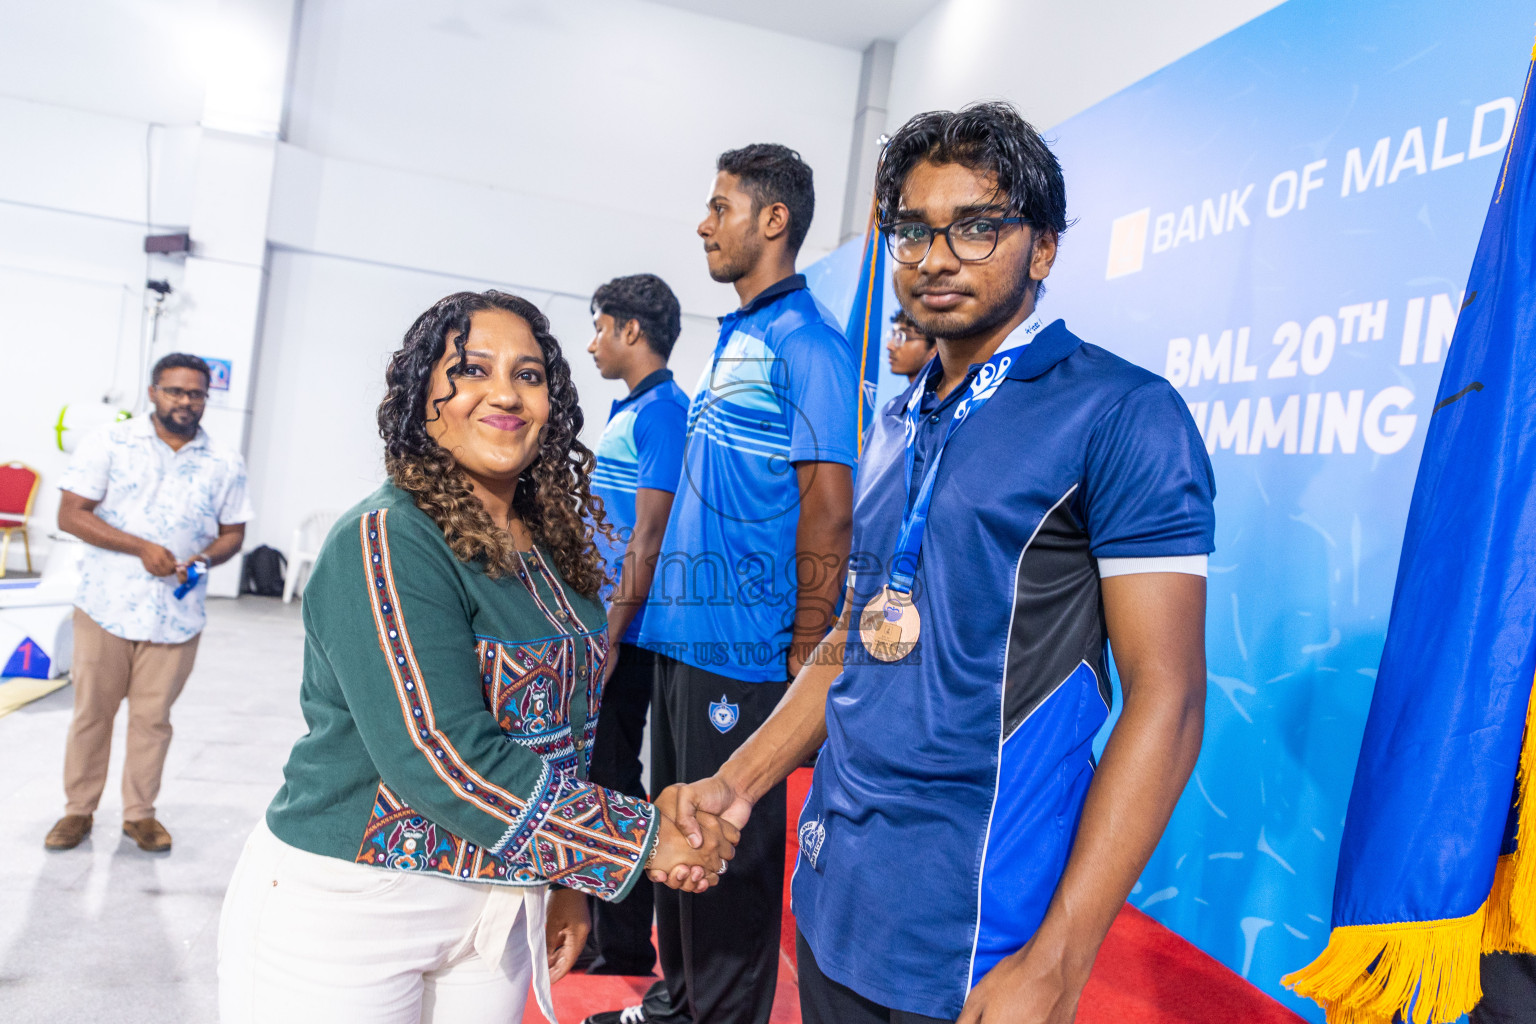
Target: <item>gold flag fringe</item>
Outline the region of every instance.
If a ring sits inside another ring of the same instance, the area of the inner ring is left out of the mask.
[[[1418,1024],[1449,1024],[1472,1008],[1481,997],[1479,962],[1486,907],[1461,919],[1338,927],[1333,930],[1327,947],[1312,964],[1282,979],[1284,984],[1323,1006],[1330,1024],[1391,1024],[1397,1014]]]
[[[1322,1006],[1330,1024],[1391,1024],[1395,1018],[1420,1024],[1450,1024],[1471,1010],[1481,998],[1480,955],[1484,952],[1536,952],[1536,714],[1535,698],[1528,705],[1516,790],[1519,812],[1516,852],[1499,859],[1489,900],[1472,915],[1454,919],[1333,928],[1327,947],[1310,965],[1282,979],[1283,983]]]
[[[1513,952],[1536,953],[1536,928],[1531,927],[1536,921],[1528,898],[1523,904],[1514,898],[1517,888],[1517,856],[1512,855],[1500,858],[1488,904],[1482,943],[1482,952]]]
[[[1488,904],[1488,919],[1483,939],[1483,951],[1488,952],[1517,952],[1536,953],[1536,714],[1536,693],[1528,709],[1517,784],[1517,796],[1519,812],[1515,853],[1500,858]]]

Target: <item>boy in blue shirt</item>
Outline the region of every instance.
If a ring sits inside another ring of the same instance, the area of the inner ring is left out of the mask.
[[[601,498],[612,536],[599,533],[597,539],[614,580],[609,600],[608,635],[613,655],[608,659],[602,707],[591,757],[591,779],[625,794],[644,799],[640,751],[655,675],[655,654],[636,645],[645,615],[645,603],[680,474],[688,400],[665,365],[681,329],[679,302],[665,282],[651,273],[615,278],[597,289],[591,302],[595,335],[587,349],[604,379],[622,379],[630,389],[626,397],[615,402],[597,449],[591,483],[593,494]],[[595,957],[588,974],[649,975],[656,960],[651,938],[653,888],[642,883],[619,903],[591,900]]]
[[[657,653],[658,671],[651,735],[653,789],[711,775],[769,715],[831,622],[845,572],[851,524],[852,467],[856,460],[858,376],[851,351],[830,314],[814,300],[794,265],[815,209],[812,171],[795,152],[779,145],[753,145],[721,155],[699,233],[713,280],[733,285],[742,306],[722,318],[715,353],[691,401],[684,467],[650,594],[640,643]],[[766,795],[726,874],[708,900],[658,888],[655,908],[663,980],[652,987],[642,1005],[589,1017],[590,1024],[675,1024],[768,1024],[778,971],[785,846],[785,791],[781,784]]]
[[[712,778],[663,793],[657,804],[687,831],[695,807],[744,823],[759,796],[820,747],[813,784],[798,825],[799,853],[793,885],[802,1017],[817,1024],[959,1021],[964,1024],[1070,1024],[1101,942],[1156,844],[1196,761],[1203,727],[1205,564],[1213,545],[1213,474],[1187,406],[1167,381],[1042,320],[1035,308],[1067,224],[1064,182],[1055,156],[1009,104],[987,103],[915,116],[890,139],[876,180],[877,199],[900,304],[937,343],[937,358],[873,423],[860,460],[851,571],[843,614],[771,718]],[[1111,644],[1124,691],[1124,710],[1097,765],[1091,747],[1108,711],[1107,649]]]

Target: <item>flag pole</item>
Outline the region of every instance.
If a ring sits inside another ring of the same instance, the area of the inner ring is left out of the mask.
[[[860,347],[859,374],[859,391],[856,409],[857,454],[861,456],[866,430],[873,415],[873,404],[878,384],[878,365],[871,365],[871,341],[878,342],[884,293],[884,253],[879,236],[877,195],[872,191],[864,241],[859,277],[849,321],[845,333],[851,342],[857,338]],[[889,136],[881,135],[877,141],[880,151],[876,166],[876,180]]]
[[[866,398],[871,327],[873,316],[876,281],[876,258],[878,254],[877,207],[876,197],[872,194],[866,229],[863,266],[860,277],[866,279],[863,315],[857,418],[858,432],[857,455],[861,457],[864,440],[866,416]]]

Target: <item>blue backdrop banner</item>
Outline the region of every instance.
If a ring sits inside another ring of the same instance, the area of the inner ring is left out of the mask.
[[[1309,1019],[1321,1021],[1319,1008],[1281,988],[1279,978],[1311,961],[1325,944],[1341,828],[1386,626],[1409,501],[1428,417],[1529,59],[1536,2],[1489,0],[1470,6],[1425,0],[1355,4],[1291,0],[1048,132],[1064,168],[1071,217],[1041,315],[1170,379],[1187,399],[1216,467],[1218,532],[1209,581],[1207,731],[1199,767],[1131,901]],[[859,255],[840,251],[809,272],[819,295],[836,311],[848,310]],[[901,390],[885,371],[881,396]]]

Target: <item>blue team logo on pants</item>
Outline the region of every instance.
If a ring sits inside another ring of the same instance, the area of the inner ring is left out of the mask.
[[[739,719],[739,706],[728,702],[723,693],[720,701],[710,703],[709,708],[710,721],[718,731],[723,734],[729,732],[737,723]]]

